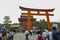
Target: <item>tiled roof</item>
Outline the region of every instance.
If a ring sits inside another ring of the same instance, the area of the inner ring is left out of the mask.
[[[28,16],[25,16],[21,15],[19,19],[28,19]],[[31,15],[31,19],[35,19],[34,20],[36,19],[32,16]]]

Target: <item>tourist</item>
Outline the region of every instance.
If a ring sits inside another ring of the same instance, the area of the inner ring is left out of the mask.
[[[30,30],[30,34],[32,37],[32,34],[33,30]]]
[[[9,32],[7,32],[7,40],[9,40]]]
[[[46,34],[45,29],[42,34],[43,38],[43,40],[46,40],[47,35]]]
[[[60,31],[59,29],[56,33],[56,40],[60,40]]]
[[[52,37],[52,32],[53,31],[49,30],[49,40],[53,40]]]
[[[45,37],[49,40],[49,33],[48,28],[46,29],[44,29],[47,37]]]
[[[28,30],[25,31],[26,40],[29,40],[28,36],[29,34]]]
[[[2,31],[2,40],[7,40],[7,34],[6,36],[7,32],[5,28],[3,28]]]
[[[56,31],[57,33],[56,27],[53,27],[52,34],[52,36],[53,40],[56,40]]]
[[[2,40],[2,33],[0,29],[0,40]]]
[[[14,32],[12,31],[9,32],[9,36],[8,40],[13,40],[14,34]]]
[[[43,40],[43,38],[41,32],[42,31],[38,31],[38,39],[36,40]]]

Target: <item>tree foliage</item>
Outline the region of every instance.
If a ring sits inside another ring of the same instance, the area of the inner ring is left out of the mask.
[[[47,20],[46,22],[44,18],[43,20],[40,20],[39,24],[40,22],[40,27],[43,28],[47,28]]]
[[[43,20],[37,21],[34,22],[34,26],[37,26],[41,28],[47,28],[47,20],[46,22],[44,18]]]
[[[10,23],[13,21],[10,21],[10,17],[9,16],[5,16],[4,19],[4,23],[6,28],[10,27],[12,25]]]
[[[35,21],[33,25],[35,26],[39,26],[39,24],[40,26],[39,21]]]

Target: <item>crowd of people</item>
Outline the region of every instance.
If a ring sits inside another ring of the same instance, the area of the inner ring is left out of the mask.
[[[32,35],[30,36],[35,35],[36,35],[36,40],[60,40],[60,30],[55,27],[53,27],[52,30],[44,29],[32,30],[31,29],[29,33],[27,29],[25,32],[26,39],[24,40],[29,40],[29,35]],[[0,40],[13,40],[15,33],[13,30],[7,30],[3,28],[4,29],[0,29]]]
[[[7,30],[4,28],[2,29],[0,29],[0,40],[13,40],[13,39],[15,32],[11,30]]]
[[[35,32],[37,36],[35,37],[37,37],[36,40],[60,40],[60,30],[58,29],[55,28],[57,27],[53,27],[52,30],[44,29],[40,29],[36,31]],[[28,30],[25,31],[26,40],[29,40],[29,37],[27,36],[32,35],[30,36],[34,35],[34,33],[32,29],[29,33]]]

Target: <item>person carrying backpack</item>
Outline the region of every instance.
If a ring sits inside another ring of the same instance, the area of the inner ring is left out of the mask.
[[[52,34],[52,36],[53,40],[56,40],[56,31],[57,33],[56,27],[53,27]]]

